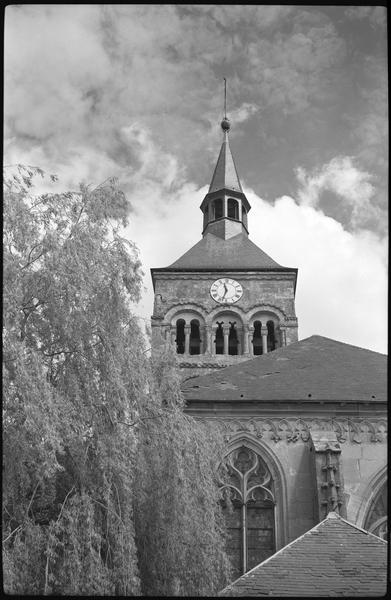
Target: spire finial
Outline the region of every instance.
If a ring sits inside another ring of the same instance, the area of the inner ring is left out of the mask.
[[[225,120],[227,118],[226,109],[226,79],[224,76],[224,116]]]
[[[224,117],[221,123],[222,130],[226,133],[230,130],[230,123],[226,113],[226,79],[224,76]]]

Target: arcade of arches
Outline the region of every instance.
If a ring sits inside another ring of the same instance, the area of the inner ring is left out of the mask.
[[[175,319],[170,329],[171,342],[175,343],[177,354],[194,355],[209,353],[213,355],[237,355],[248,354],[258,356],[274,350],[282,345],[283,326],[278,325],[278,321],[267,317],[262,320],[257,319],[250,325],[243,325],[241,319],[233,313],[216,319],[211,327],[205,326],[201,319],[194,318],[190,320],[182,317]]]

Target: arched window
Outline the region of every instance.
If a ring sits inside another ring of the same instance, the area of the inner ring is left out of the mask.
[[[239,209],[238,202],[235,200],[230,198],[229,200],[228,198],[228,217],[234,219],[238,220],[239,218]]]
[[[229,336],[228,341],[228,351],[229,355],[237,355],[238,353],[238,346],[239,342],[237,334],[236,323],[237,322],[229,322],[230,324]]]
[[[387,486],[385,483],[376,496],[370,509],[364,525],[364,529],[383,539],[387,539],[387,534],[388,530],[387,525]]]
[[[185,350],[185,333],[184,329],[185,327],[185,323],[184,319],[178,319],[176,323],[176,337],[177,353],[180,354],[184,354]]]
[[[247,213],[246,209],[242,204],[242,219],[243,223],[247,229],[248,226],[247,217]]]
[[[255,321],[254,324],[253,346],[253,354],[256,355],[260,355],[263,353],[262,346],[262,338],[261,331],[262,323],[259,321]]]
[[[222,328],[223,322],[217,322],[218,327],[217,327],[216,331],[215,344],[215,348],[216,354],[223,354],[224,352],[224,345],[223,326]]]
[[[193,355],[200,354],[201,339],[200,338],[200,327],[198,319],[193,319],[190,323],[190,354]]]
[[[214,215],[214,219],[219,219],[223,217],[223,203],[222,199],[215,199],[213,203]]]
[[[274,553],[276,549],[275,538],[275,517],[274,512],[275,506],[274,483],[270,472],[266,464],[258,454],[243,444],[227,456],[224,462],[225,469],[228,474],[228,482],[226,477],[221,489],[223,499],[222,503],[228,532],[227,552],[230,557],[234,571],[233,579],[237,578],[263,561]],[[230,501],[232,510],[227,505]]]
[[[276,344],[275,333],[275,329],[274,322],[270,320],[267,323],[267,328],[268,332],[267,339],[267,346],[268,352],[275,350]]]

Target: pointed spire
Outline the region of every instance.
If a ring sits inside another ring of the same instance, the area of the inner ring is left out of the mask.
[[[209,193],[220,190],[225,189],[237,191],[243,193],[239,178],[231,151],[228,139],[228,133],[230,126],[228,119],[224,118],[221,124],[221,126],[224,132],[224,138],[212,179],[209,189]]]
[[[248,224],[247,215],[251,207],[243,191],[229,144],[228,135],[231,125],[226,113],[226,80],[224,77],[224,117],[221,123],[224,138],[208,192],[202,202],[200,208],[203,213],[203,236],[210,233],[220,238],[227,239],[241,233],[248,237]]]
[[[220,190],[225,189],[243,192],[229,145],[228,137],[228,133],[231,127],[229,119],[227,117],[226,104],[227,92],[226,79],[224,76],[224,117],[221,123],[221,127],[224,133],[224,139],[209,189],[209,193]]]

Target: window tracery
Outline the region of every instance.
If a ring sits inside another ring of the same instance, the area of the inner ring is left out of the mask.
[[[230,453],[223,463],[229,479],[221,486],[221,491],[227,495],[231,504],[231,511],[227,501],[223,502],[228,532],[228,545],[227,549],[234,569],[234,575],[240,576],[270,556],[275,552],[275,536],[274,509],[275,505],[274,484],[271,474],[266,464],[259,455],[249,448],[243,445]]]
[[[370,509],[363,528],[383,539],[388,539],[387,516],[387,486],[384,484],[375,499]]]

